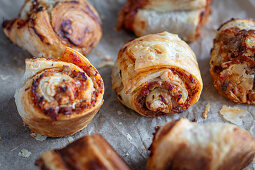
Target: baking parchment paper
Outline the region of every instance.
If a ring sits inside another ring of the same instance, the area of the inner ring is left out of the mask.
[[[212,5],[212,13],[211,18],[202,31],[201,36],[198,40],[190,45],[196,54],[201,72],[204,86],[199,102],[181,114],[152,118],[143,117],[122,105],[117,99],[115,94],[111,87],[111,67],[100,68],[99,71],[103,78],[105,85],[104,103],[100,110],[88,127],[69,138],[48,138],[43,141],[39,141],[30,136],[30,130],[24,125],[17,111],[13,97],[15,90],[21,82],[25,68],[24,59],[32,57],[29,53],[12,44],[4,35],[1,26],[0,35],[0,134],[1,138],[0,143],[0,169],[36,169],[34,162],[42,152],[51,149],[64,147],[72,138],[77,139],[85,135],[96,133],[102,134],[128,164],[133,169],[145,169],[146,162],[149,154],[148,147],[150,146],[155,126],[163,125],[168,121],[182,117],[186,117],[190,120],[194,120],[199,123],[210,122],[223,122],[225,121],[219,113],[222,105],[232,106],[236,106],[249,112],[242,119],[241,127],[247,129],[255,136],[255,106],[243,105],[237,105],[229,101],[217,93],[216,89],[213,86],[211,77],[209,73],[209,67],[210,51],[217,28],[224,22],[232,18],[250,18],[255,17],[255,0],[213,0]],[[116,59],[118,51],[125,42],[136,37],[133,34],[122,31],[118,32],[114,31],[116,24],[118,12],[126,1],[123,0],[89,0],[99,13],[103,23],[103,36],[98,46],[87,57],[96,68],[100,63],[104,62],[104,58]],[[0,0],[0,19],[1,23],[5,19],[11,19],[17,16],[24,0]],[[21,149],[26,149],[32,153],[28,158],[24,158],[18,155]],[[209,103],[211,107],[206,120],[202,117],[205,107]],[[250,165],[248,169],[253,169],[254,165]]]

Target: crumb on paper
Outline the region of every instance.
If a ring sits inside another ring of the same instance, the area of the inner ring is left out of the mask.
[[[120,115],[123,113],[121,111],[117,111],[117,114]]]
[[[130,142],[132,140],[132,136],[128,133],[127,134],[127,138]]]
[[[208,115],[208,113],[210,110],[210,104],[208,103],[205,108],[203,115],[203,118],[206,119]]]
[[[127,153],[123,156],[129,156],[129,153]]]
[[[223,105],[220,111],[220,113],[223,117],[226,120],[234,124],[238,125],[242,125],[242,116],[244,116],[247,111],[239,108],[237,107],[229,107],[225,105]]]
[[[34,139],[36,137],[36,133],[33,133],[33,132],[29,135],[32,136]]]
[[[26,149],[21,149],[21,150],[18,154],[18,156],[25,157],[23,158],[28,158],[31,154],[31,152],[30,152]]]
[[[114,61],[110,58],[105,58],[104,60],[109,62],[112,61]]]
[[[0,75],[0,76],[2,80],[6,80],[11,76],[7,75]]]
[[[37,134],[33,132],[29,135],[31,136],[38,141],[43,141],[47,139],[47,136],[44,136],[40,134]]]
[[[20,72],[24,72],[26,70],[23,68],[18,68],[17,70]]]
[[[102,60],[104,59],[104,61],[113,61],[109,55],[104,55],[99,51],[96,52],[98,57]]]
[[[18,57],[16,55],[14,56],[13,57],[14,61],[18,61]]]
[[[113,67],[114,66],[114,62],[112,61],[105,61],[100,63],[99,63],[97,67],[98,69],[106,67]]]
[[[96,52],[97,56],[101,59],[104,59],[106,57],[99,51]]]
[[[2,138],[0,135],[0,140],[1,142]]]
[[[74,140],[74,138],[70,136],[71,137],[67,137],[69,138],[67,139],[69,143],[72,143]]]
[[[119,125],[122,125],[122,122],[119,122]]]

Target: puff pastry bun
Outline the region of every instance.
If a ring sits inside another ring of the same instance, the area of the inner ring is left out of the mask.
[[[255,52],[255,21],[247,19],[233,19],[223,24],[221,27],[220,27],[214,40],[214,45],[211,52],[210,68],[210,72],[212,76],[215,88],[217,89],[219,93],[226,97],[233,102],[240,103],[255,104],[255,88],[254,84],[255,64],[254,58]]]
[[[3,30],[7,37],[14,43],[30,52],[35,57],[44,57],[56,59],[61,56],[65,49],[65,47],[70,47],[80,52],[84,55],[88,54],[98,43],[102,34],[101,21],[95,9],[85,0],[26,0],[21,10],[19,18],[16,18],[12,20],[3,21]]]
[[[40,158],[36,161],[36,165],[42,170],[71,170],[69,169],[76,170],[91,170],[95,169],[119,170],[130,170],[129,168],[116,152],[100,134],[94,134],[89,136],[85,136],[61,149],[57,149],[48,151],[41,154]]]
[[[151,146],[151,153],[147,165],[147,170],[183,169],[188,170],[241,170],[248,166],[253,160],[255,153],[255,141],[251,134],[248,131],[241,129],[234,125],[230,124],[218,123],[198,124],[189,122],[187,119],[181,119],[167,123],[164,127],[159,128],[154,136],[153,142]]]
[[[176,35],[164,31],[163,33],[147,35],[126,43],[120,50],[112,72],[112,88],[116,91],[118,98],[123,104],[144,116],[155,117],[153,116],[167,115],[175,113],[179,113],[185,110],[198,101],[203,85],[195,54],[193,52],[189,46]]]
[[[97,70],[93,67],[87,59],[79,53],[69,48],[67,48],[64,54],[60,57],[58,61],[43,58],[31,59],[26,59],[26,69],[24,77],[24,83],[16,90],[15,99],[18,111],[25,124],[27,124],[32,131],[46,136],[55,137],[61,137],[73,134],[87,126],[98,111],[103,102],[104,85],[101,77]]]
[[[184,40],[190,42],[194,41],[198,37],[200,33],[200,29],[207,21],[208,17],[210,13],[210,0],[128,0],[126,4],[122,9],[119,14],[118,23],[118,29],[123,28],[134,32],[138,36],[142,36],[148,34],[161,32],[166,31],[177,34]]]

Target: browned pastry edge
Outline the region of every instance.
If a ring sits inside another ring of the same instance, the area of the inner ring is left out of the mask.
[[[114,169],[129,170],[129,167],[112,147],[100,134],[94,134],[90,136],[85,136],[77,140],[72,143],[61,149],[57,149],[46,152],[42,154],[40,158],[36,160],[35,164],[42,170],[52,170],[49,167],[61,168],[77,170],[80,169],[86,170],[93,169],[97,170],[98,169]],[[45,153],[49,153],[53,156],[53,160],[47,160],[47,157],[43,156]],[[48,165],[49,161],[53,164]]]
[[[117,30],[124,28],[130,31],[133,31],[133,25],[135,16],[139,9],[146,5],[148,2],[148,0],[127,0],[127,2],[122,8],[119,12],[119,13],[118,21]]]
[[[221,24],[217,30],[218,31],[225,25],[233,21],[238,20],[240,19],[238,18],[230,18],[232,19],[228,20]],[[251,21],[255,22],[255,19],[250,18],[248,19],[241,19],[244,20]],[[214,40],[215,40],[215,39],[214,38]]]
[[[205,25],[208,20],[210,15],[211,15],[211,10],[210,3],[211,5],[211,0],[207,0],[206,3],[205,10],[201,12],[199,19],[199,23],[196,29],[196,33],[194,41],[195,40],[200,36],[200,31],[203,26],[204,25]]]
[[[221,148],[222,147],[230,142],[231,144],[231,148],[228,152],[228,157],[225,156],[218,160],[217,154],[220,154],[221,150],[213,150],[218,147],[214,144],[219,145],[219,141],[215,143],[208,143],[208,146],[201,150],[193,148],[188,139],[183,138],[177,135],[178,136],[174,139],[174,135],[169,135],[172,133],[182,133],[182,128],[184,131],[183,133],[188,130],[183,128],[185,125],[183,121],[185,119],[181,118],[180,119],[169,122],[162,127],[156,127],[156,131],[153,137],[152,143],[149,149],[151,151],[147,165],[147,170],[151,169],[156,170],[158,169],[154,166],[157,164],[155,157],[167,157],[167,165],[163,168],[170,169],[187,169],[191,170],[196,169],[206,169],[208,170],[213,168],[215,163],[219,165],[216,166],[218,170],[235,169],[242,169],[248,166],[252,161],[255,154],[255,144],[253,136],[247,131],[236,127],[225,127],[229,129],[229,134],[225,133],[224,137],[219,135],[222,139]],[[161,153],[163,146],[171,148],[169,150],[166,148],[165,147],[166,153]],[[160,153],[163,155],[154,155]],[[161,150],[157,151],[160,146]],[[173,145],[175,142],[176,139],[176,144],[177,145]],[[249,144],[245,146],[241,144],[245,144]],[[246,146],[250,149],[245,149]],[[196,148],[200,146],[197,144]],[[235,140],[236,144],[232,141]],[[169,151],[172,152],[168,154]]]
[[[118,30],[125,29],[129,31],[133,31],[134,30],[133,25],[136,13],[138,12],[138,10],[142,8],[148,4],[148,0],[127,0],[127,2],[122,8],[119,12],[118,22],[116,29]],[[201,12],[199,19],[199,23],[196,28],[196,32],[195,37],[193,41],[195,41],[200,35],[200,31],[203,26],[208,20],[209,17],[211,13],[211,9],[210,4],[211,4],[211,0],[206,0],[206,3],[205,10]]]

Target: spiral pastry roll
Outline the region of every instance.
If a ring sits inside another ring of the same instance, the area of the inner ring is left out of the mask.
[[[155,117],[153,116],[167,115],[175,113],[179,113],[185,110],[198,101],[202,88],[202,80],[195,55],[189,46],[176,35],[164,31],[163,33],[147,35],[136,39],[125,44],[119,52],[112,74],[112,85],[116,92],[119,100],[125,105],[144,116]]]
[[[188,42],[192,42],[198,37],[200,33],[200,29],[207,21],[210,14],[210,0],[159,0],[127,0],[126,4],[121,10],[119,14],[118,23],[118,29],[125,28],[126,30],[133,31],[137,36],[141,36],[154,33],[158,33],[164,31],[166,31],[177,34],[184,40]]]
[[[212,76],[215,88],[217,89],[219,93],[226,97],[233,102],[240,103],[255,104],[255,85],[254,87],[255,62],[254,58],[255,54],[255,23],[253,20],[243,19],[232,19],[224,24],[220,27],[214,40],[214,45],[211,52],[210,68],[210,72]]]
[[[88,60],[79,53],[69,48],[68,47],[62,57],[60,57],[59,61],[55,61],[43,58],[31,59],[26,59],[26,69],[24,77],[24,83],[20,88],[16,90],[15,99],[18,111],[25,124],[27,124],[32,131],[50,137],[61,137],[73,134],[87,126],[98,111],[103,102],[104,85],[101,77],[97,70],[92,66]]]
[[[70,170],[68,169],[77,170],[118,170],[130,170],[130,169],[117,153],[111,146],[101,135],[97,134],[92,135],[83,137],[66,146],[66,147],[62,149],[58,149],[47,151],[41,154],[40,158],[36,161],[36,165],[42,170],[58,170],[56,169],[63,170]]]
[[[85,0],[26,0],[21,10],[19,17],[12,20],[7,20],[3,22],[3,29],[5,34],[12,42],[30,52],[35,57],[45,57],[55,59],[62,55],[66,47],[70,47],[80,52],[84,55],[88,54],[98,43],[102,34],[101,21],[95,9]]]
[[[230,124],[218,123],[198,124],[189,122],[187,119],[182,118],[182,119],[167,123],[164,127],[160,127],[155,133],[152,144],[150,148],[151,152],[147,164],[147,170],[164,170],[168,169],[177,170],[183,169],[188,170],[240,170],[245,168],[252,162],[255,155],[255,141],[252,135],[248,131],[241,129],[234,125]]]

